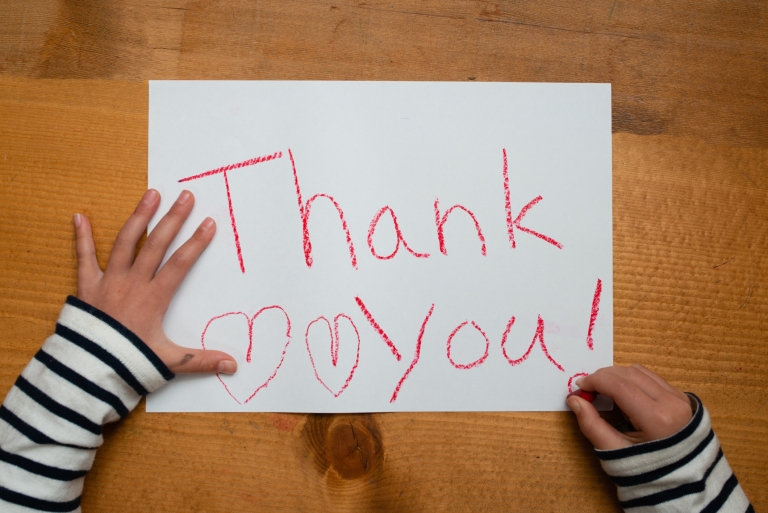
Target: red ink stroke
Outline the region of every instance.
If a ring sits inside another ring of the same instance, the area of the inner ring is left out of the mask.
[[[511,205],[510,192],[508,170],[508,162],[506,149],[503,147],[503,171],[505,203],[506,216],[506,220],[508,232],[508,236],[513,250],[516,246],[514,238],[514,234],[512,214]]]
[[[396,401],[401,388],[404,382],[408,377],[415,366],[419,362],[422,341],[426,326],[434,310],[434,303],[431,307],[422,324],[418,335],[414,358],[406,371],[399,381],[390,400],[390,404]]]
[[[552,238],[527,228],[520,225],[522,219],[531,208],[543,199],[542,196],[538,196],[526,205],[520,212],[517,218],[513,221],[513,225],[521,231],[531,234],[555,246],[559,249],[563,248],[562,244],[561,244]],[[515,247],[513,240],[513,248]]]
[[[511,206],[508,167],[507,150],[503,148],[503,172],[505,201],[506,219],[509,239],[512,249],[516,249],[516,242],[514,236],[514,229],[515,227],[521,231],[535,236],[561,249],[564,246],[552,238],[540,233],[520,225],[523,218],[531,208],[544,198],[541,196],[536,197],[523,208],[517,217],[513,221]]]
[[[393,258],[399,250],[401,242],[407,251],[417,258],[427,258],[431,255],[427,253],[419,253],[412,250],[408,245],[403,236],[398,223],[397,218],[394,212],[389,206],[385,206],[378,211],[370,224],[367,240],[368,246],[373,256],[381,260],[388,260]],[[379,255],[374,248],[373,241],[373,237],[378,223],[385,212],[390,214],[396,234],[397,239],[395,248],[392,253],[386,256]]]
[[[398,362],[401,360],[401,356],[394,344],[387,334],[384,331],[374,318],[366,306],[360,298],[355,296],[355,300],[364,316],[379,335],[389,347]]]
[[[212,323],[217,320],[232,315],[241,315],[245,317],[248,325],[248,332],[249,342],[246,354],[246,362],[250,364],[252,357],[253,335],[253,325],[255,321],[263,312],[274,309],[280,310],[284,314],[286,321],[286,342],[281,355],[280,360],[271,374],[264,383],[260,384],[250,396],[242,402],[247,403],[261,390],[267,387],[269,383],[276,375],[284,360],[291,337],[291,324],[290,319],[286,311],[281,307],[277,305],[272,305],[259,309],[251,318],[243,312],[229,312],[211,318],[206,325],[201,335],[201,346],[206,351],[205,340],[206,333]],[[218,372],[217,377],[227,392],[238,404],[242,404],[231,392],[219,374]]]
[[[299,181],[295,164],[294,158],[290,149],[288,149],[289,156],[292,166],[299,210],[302,221],[303,239],[303,246],[306,265],[311,268],[313,263],[312,252],[312,247],[309,230],[309,220],[312,203],[318,198],[325,198],[329,200],[337,210],[347,241],[351,263],[354,269],[358,269],[355,250],[349,229],[343,212],[340,206],[333,197],[322,193],[313,195],[305,204],[302,199]]]
[[[241,273],[245,274],[245,268],[239,236],[237,229],[233,206],[230,192],[230,188],[227,174],[225,171],[223,174],[225,182],[230,218],[234,236],[237,255]]]
[[[599,306],[602,289],[602,281],[598,278],[591,309],[590,319],[587,337],[587,345],[589,350],[593,350],[594,343],[593,338],[593,331],[594,327],[598,314],[599,310]]]
[[[585,377],[589,375],[589,373],[585,372],[580,372],[575,374],[568,379],[568,388],[569,394],[574,392],[573,385],[574,380],[579,377]]]
[[[227,172],[231,170],[249,166],[268,161],[282,157],[282,152],[275,152],[274,154],[257,157],[238,163],[232,164],[178,180],[181,183],[218,174],[223,174],[225,183],[230,218],[234,236],[237,255],[241,273],[245,274],[245,269],[239,235],[237,229]]]
[[[489,354],[490,341],[484,331],[473,321],[471,321],[471,325],[483,336],[486,342],[485,351],[481,357],[471,363],[465,364],[457,364],[453,359],[451,355],[452,340],[457,333],[464,327],[470,323],[468,321],[464,321],[453,330],[447,341],[447,358],[454,367],[458,369],[470,369],[478,366],[485,362]]]
[[[480,226],[474,214],[462,205],[454,205],[447,210],[441,218],[440,214],[439,205],[439,201],[437,198],[434,203],[435,219],[440,250],[442,254],[447,255],[444,234],[444,226],[449,216],[454,209],[460,209],[469,215],[473,221],[475,225],[478,237],[481,243],[481,251],[483,256],[486,256],[486,243]]]
[[[257,157],[238,163],[232,164],[208,171],[203,173],[178,180],[178,182],[185,182],[221,173],[225,173],[231,170],[249,166],[268,161],[282,157],[282,152],[275,152],[274,154]]]
[[[344,313],[340,313],[333,318],[334,324],[332,333],[330,323],[324,316],[318,317],[308,324],[305,334],[305,344],[316,379],[336,398],[347,388],[353,377],[359,362],[360,350],[360,337],[356,326],[352,319]],[[339,336],[339,326],[338,322],[339,318],[343,318],[348,321],[356,333],[357,341],[356,358],[350,372],[341,388],[336,393],[331,389],[319,375],[314,360],[309,343],[309,332],[312,326],[317,322],[322,321],[326,323],[328,327],[331,343],[330,348],[332,365],[336,367],[338,360],[338,354],[340,341]]]
[[[539,315],[535,334],[526,352],[520,358],[516,359],[510,358],[506,350],[506,345],[508,336],[515,321],[513,316],[508,323],[504,333],[502,337],[501,346],[503,354],[511,366],[514,366],[522,363],[528,358],[537,340],[539,341],[543,352],[550,362],[561,371],[565,372],[564,368],[552,358],[546,346],[544,338],[544,322],[540,315]]]

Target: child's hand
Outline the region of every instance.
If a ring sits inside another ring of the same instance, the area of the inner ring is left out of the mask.
[[[233,358],[222,352],[186,348],[174,344],[164,333],[162,322],[172,297],[192,266],[213,238],[216,224],[209,218],[205,219],[190,239],[183,244],[157,272],[166,252],[193,208],[195,197],[188,191],[183,191],[175,203],[148,237],[139,253],[135,256],[137,244],[159,205],[160,195],[156,190],[148,190],[117,236],[106,270],[102,273],[97,261],[90,223],[85,216],[78,214],[74,216],[78,265],[78,298],[112,316],[142,339],[174,373],[210,372],[235,373],[237,366]]]
[[[576,414],[581,431],[598,450],[618,449],[638,443],[665,438],[675,433],[684,427],[692,417],[692,406],[688,396],[674,388],[656,374],[639,364],[635,364],[630,367],[613,366],[600,369],[593,374],[576,380],[576,385],[582,390],[599,393],[612,398],[636,431],[620,432],[602,418],[591,403],[574,395],[567,397],[567,403]]]

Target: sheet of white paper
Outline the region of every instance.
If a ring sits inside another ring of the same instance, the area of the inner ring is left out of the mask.
[[[260,82],[150,81],[149,144],[149,186],[162,192],[162,203],[152,228],[184,188],[196,195],[194,211],[167,255],[180,246],[207,215],[217,221],[217,234],[178,292],[164,321],[167,334],[180,345],[228,351],[239,363],[235,376],[181,376],[148,398],[147,411],[277,411],[298,412],[564,410],[570,378],[612,364],[611,84],[349,82]]]

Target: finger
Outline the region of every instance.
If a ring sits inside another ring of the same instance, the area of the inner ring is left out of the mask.
[[[158,351],[158,355],[173,373],[212,373],[233,374],[237,369],[237,364],[231,356],[221,351],[192,349],[172,344],[170,344],[162,350]]]
[[[612,426],[602,418],[592,404],[576,396],[569,396],[566,401],[576,415],[579,426],[582,432],[595,448],[601,450],[611,450],[629,446],[631,443],[619,432]]]
[[[668,396],[668,391],[655,380],[635,367],[614,366],[605,368],[605,372],[617,375],[632,382],[653,399],[658,401]]]
[[[133,264],[136,246],[152,217],[155,213],[159,205],[160,195],[156,190],[150,189],[143,196],[133,213],[126,222],[118,234],[107,267],[107,271],[127,271]]]
[[[93,239],[91,226],[87,217],[81,214],[75,214],[73,219],[76,241],[76,250],[78,265],[78,291],[81,292],[90,286],[101,277],[102,273],[97,260],[95,246]]]
[[[635,363],[631,367],[635,368],[649,376],[649,377],[655,381],[662,387],[666,390],[672,393],[677,397],[686,402],[689,402],[688,396],[683,392],[671,385],[658,375],[641,364]]]
[[[609,367],[601,369],[586,377],[578,379],[576,383],[579,388],[589,391],[596,391],[614,400],[620,409],[633,418],[655,408],[656,402],[637,385],[624,377],[608,371]]]
[[[195,262],[210,243],[215,233],[216,223],[210,218],[206,218],[197,229],[190,239],[185,242],[168,260],[157,274],[153,281],[156,285],[160,293],[169,302]]]
[[[163,259],[168,248],[176,236],[192,210],[194,203],[194,197],[191,192],[183,190],[170,209],[163,217],[147,238],[137,258],[133,268],[138,275],[150,280],[155,274]]]

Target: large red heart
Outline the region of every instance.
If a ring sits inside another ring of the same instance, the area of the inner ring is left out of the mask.
[[[263,313],[270,310],[278,310],[284,314],[286,322],[286,341],[281,353],[279,361],[274,369],[266,380],[262,383],[258,384],[253,392],[242,402],[236,397],[218,373],[216,375],[230,396],[239,404],[248,403],[258,392],[267,387],[269,383],[276,375],[284,360],[290,340],[291,324],[288,315],[283,308],[277,305],[273,305],[262,308],[250,317],[245,312],[230,312],[216,316],[209,320],[204,329],[201,336],[201,342],[203,349],[206,349],[205,344],[205,337],[211,324],[220,319],[234,315],[241,315],[246,319],[248,328],[248,339],[249,341],[246,354],[246,363],[250,363],[252,359],[253,339],[253,329],[254,323],[259,316]],[[240,373],[244,370],[240,368]]]
[[[333,318],[334,324],[332,331],[330,323],[327,318],[321,316],[310,322],[307,327],[305,334],[305,339],[306,347],[316,378],[334,397],[338,397],[348,386],[353,377],[359,362],[360,344],[360,338],[359,333],[352,319],[344,313],[340,313]],[[309,332],[311,327],[317,322],[324,321],[328,327],[330,338],[330,353],[332,366],[336,367],[338,363],[340,339],[339,338],[339,326],[338,322],[339,318],[343,318],[347,320],[353,328],[357,338],[357,345],[355,359],[354,363],[350,371],[343,384],[338,391],[332,390],[320,376],[312,354],[309,341]]]

